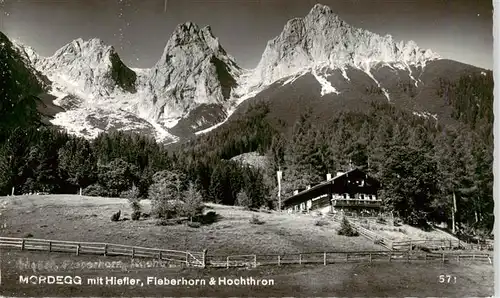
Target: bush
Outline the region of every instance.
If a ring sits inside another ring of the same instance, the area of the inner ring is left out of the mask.
[[[326,220],[322,218],[320,219],[319,219],[315,222],[315,226],[324,226],[329,225],[329,222]]]
[[[197,222],[188,222],[187,225],[192,228],[197,228],[201,227],[201,223]]]
[[[341,224],[341,227],[338,232],[338,235],[341,235],[350,237],[359,236],[359,234],[352,226],[349,222],[345,216]]]
[[[209,211],[209,212],[201,217],[200,221],[204,224],[210,224],[214,223],[218,221],[220,217],[215,211]]]
[[[135,200],[139,198],[140,197],[140,193],[138,188],[134,185],[133,185],[131,189],[121,192],[120,196],[121,198],[125,198],[131,200]]]
[[[248,208],[250,207],[252,202],[251,201],[248,195],[242,190],[237,194],[235,203],[236,203],[237,206]]]
[[[251,219],[250,218],[250,223],[253,224],[261,225],[265,223],[265,222],[260,219],[257,215],[253,215]]]
[[[119,212],[113,214],[111,217],[111,221],[119,221],[121,214],[121,210],[117,211]]]
[[[82,195],[88,196],[105,197],[109,197],[110,195],[109,191],[99,184],[93,184],[89,186],[82,190]]]
[[[23,237],[26,238],[30,238],[34,237],[33,234],[29,233],[28,233]]]
[[[184,202],[182,210],[182,215],[190,217],[190,221],[192,221],[194,217],[202,214],[204,206],[203,203],[203,198],[200,192],[198,191],[193,183],[190,183],[188,188],[183,194],[183,200]]]
[[[384,224],[388,223],[387,222],[386,219],[382,218],[383,217],[378,217],[377,219],[377,223]]]
[[[184,204],[180,201],[165,201],[159,203],[161,204],[157,205],[153,205],[154,215],[158,218],[167,219],[171,219],[183,214],[184,212]]]
[[[141,215],[141,212],[139,211],[134,211],[131,216],[131,219],[134,220],[139,220]]]
[[[135,199],[132,199],[130,202],[130,206],[134,212],[140,212],[141,210],[141,206],[139,201]]]

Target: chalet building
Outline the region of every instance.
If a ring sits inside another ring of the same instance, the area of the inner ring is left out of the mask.
[[[346,172],[338,172],[336,176],[332,178],[331,174],[327,174],[327,180],[314,186],[309,186],[303,191],[295,190],[293,195],[283,202],[283,208],[289,212],[300,212],[319,211],[323,213],[342,211],[354,212],[367,211],[371,211],[378,212],[381,206],[381,200],[377,197],[377,192],[380,188],[380,184],[376,179],[369,177],[366,173],[359,169],[353,169]]]

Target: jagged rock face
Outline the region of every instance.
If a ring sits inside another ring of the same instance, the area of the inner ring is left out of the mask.
[[[193,109],[202,104],[223,104],[230,98],[232,90],[237,86],[236,81],[241,71],[232,58],[226,53],[212,33],[209,26],[200,29],[196,24],[188,22],[177,27],[167,44],[161,58],[151,70],[148,84],[153,100],[149,100],[143,103],[142,108],[148,115],[162,122],[185,116]]]
[[[81,39],[77,39],[58,50],[53,56],[43,59],[33,58],[36,68],[47,74],[48,77],[64,85],[74,86],[75,91],[86,95],[91,98],[96,98],[109,95],[114,92],[117,87],[129,92],[136,92],[135,85],[137,76],[134,71],[125,66],[118,56],[113,47],[107,45],[102,41],[98,39],[92,39],[85,42]]]
[[[315,66],[327,66],[333,68],[341,68],[347,66],[352,66],[367,71],[378,63],[389,63],[406,68],[410,65],[424,66],[427,61],[439,58],[436,54],[429,50],[422,50],[412,41],[395,43],[390,35],[381,36],[365,30],[352,27],[339,18],[329,7],[317,3],[305,18],[296,18],[289,21],[280,35],[269,42],[260,62],[255,70],[253,81],[259,84],[267,85],[280,79],[294,74]]]

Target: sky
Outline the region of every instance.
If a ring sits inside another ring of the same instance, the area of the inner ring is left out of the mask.
[[[280,34],[286,22],[292,18],[305,16],[316,2],[330,6],[340,17],[353,26],[360,27],[382,35],[391,34],[395,40],[413,40],[422,48],[429,48],[443,57],[493,70],[493,6],[491,0],[273,0],[63,0],[0,0],[0,30],[8,36],[34,48],[41,55],[50,56],[59,48],[77,38],[87,39],[96,37],[115,47],[123,61],[130,67],[148,68],[156,63],[173,31],[178,24],[191,21],[201,26],[210,25],[214,34],[228,53],[244,68],[252,68],[257,65],[265,48],[267,41]]]

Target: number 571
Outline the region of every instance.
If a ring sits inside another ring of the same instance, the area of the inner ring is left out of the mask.
[[[455,284],[457,279],[456,276],[448,275],[439,275],[439,283],[450,283]]]

